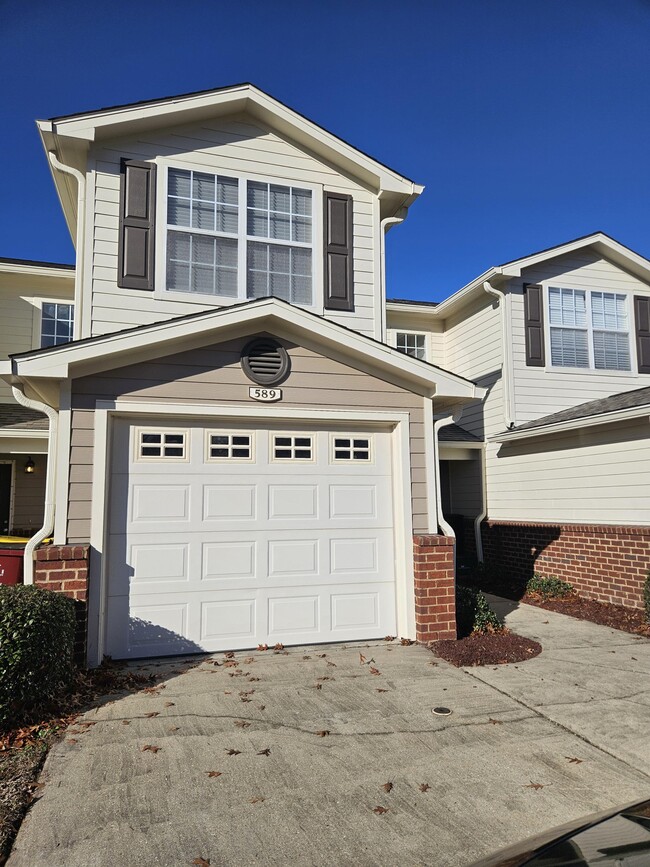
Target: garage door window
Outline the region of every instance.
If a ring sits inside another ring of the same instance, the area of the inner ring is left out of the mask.
[[[187,433],[175,431],[171,432],[146,430],[139,432],[138,443],[138,460],[160,460],[165,459],[186,460],[186,447]]]
[[[207,432],[207,461],[251,461],[253,457],[253,440],[251,434],[245,433],[226,433],[218,431]]]
[[[273,456],[274,460],[313,460],[313,440],[312,436],[298,435],[273,435]]]
[[[346,437],[338,435],[333,435],[331,439],[332,446],[331,451],[333,462],[371,462],[371,439],[368,437]]]

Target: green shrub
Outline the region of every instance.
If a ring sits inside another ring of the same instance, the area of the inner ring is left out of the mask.
[[[503,623],[490,606],[484,594],[476,588],[457,584],[456,592],[457,614],[457,623],[459,635],[465,635],[473,632],[484,633],[502,631]]]
[[[643,598],[646,616],[647,621],[650,623],[650,571],[649,571],[644,583],[643,592]]]
[[[574,590],[572,585],[559,579],[554,576],[544,577],[536,573],[527,583],[526,588],[527,593],[538,595],[544,600],[555,598],[562,598],[573,594]]]
[[[70,685],[74,674],[73,655],[76,617],[74,602],[65,596],[33,586],[0,586],[0,730],[27,719],[37,709],[46,707],[60,697]]]

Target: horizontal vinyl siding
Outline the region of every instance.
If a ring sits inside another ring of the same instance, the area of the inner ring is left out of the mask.
[[[513,444],[491,445],[489,465],[489,518],[493,520],[536,521],[553,521],[569,523],[650,524],[650,425],[644,420],[622,425],[610,425]]]
[[[512,336],[516,424],[521,424],[582,403],[625,391],[650,385],[650,377],[628,372],[612,372],[585,370],[575,371],[551,367],[547,357],[548,368],[527,367],[525,361],[525,337],[524,326],[523,283],[539,283],[550,281],[555,285],[595,290],[624,292],[630,294],[650,294],[650,287],[608,261],[588,252],[560,257],[552,262],[526,269],[522,278],[511,282]],[[636,353],[632,304],[629,308],[630,317],[632,368],[636,366]],[[545,326],[548,331],[548,310],[545,310]]]
[[[73,383],[73,405],[71,443],[70,502],[68,528],[68,542],[88,542],[90,532],[90,512],[93,459],[93,410],[97,399],[119,398],[142,402],[195,404],[205,406],[252,406],[247,391],[251,383],[242,372],[239,353],[247,338],[208,348],[192,350],[153,362],[135,365],[77,380]],[[291,362],[291,374],[282,386],[283,394],[282,407],[303,407],[337,409],[397,410],[410,413],[410,444],[412,471],[412,511],[415,532],[424,532],[428,529],[423,406],[422,398],[301,347],[288,345]]]
[[[353,314],[327,311],[328,318],[369,335],[375,336],[375,244],[379,231],[374,212],[374,195],[359,185],[272,132],[253,125],[244,119],[224,119],[175,129],[165,133],[143,134],[136,139],[108,141],[91,149],[90,159],[95,161],[94,183],[88,186],[89,208],[92,215],[92,259],[87,277],[92,280],[93,293],[91,333],[97,335],[219,306],[219,299],[206,298],[205,304],[153,298],[153,293],[117,288],[117,275],[120,161],[122,157],[145,160],[163,156],[182,168],[213,167],[215,172],[244,174],[281,183],[307,183],[354,196],[354,264],[355,310]],[[158,200],[158,217],[164,217],[166,203]],[[314,262],[315,277],[323,272],[323,262]]]

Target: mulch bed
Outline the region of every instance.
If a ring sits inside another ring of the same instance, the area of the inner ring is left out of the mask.
[[[525,594],[520,601],[535,606],[630,633],[642,635],[650,637],[650,625],[647,621],[644,610],[629,608],[624,606],[601,602],[573,595],[562,598],[544,600],[535,594]]]
[[[533,658],[541,653],[542,647],[539,643],[507,630],[501,632],[485,633],[473,633],[466,637],[455,640],[443,640],[432,643],[431,648],[436,655],[458,667],[485,665],[492,665],[521,662]]]

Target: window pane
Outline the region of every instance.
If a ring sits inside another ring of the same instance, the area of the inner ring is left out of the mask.
[[[217,200],[219,203],[237,206],[238,204],[238,183],[237,179],[221,177],[217,178]]]
[[[292,188],[292,212],[297,215],[311,216],[312,207],[311,206],[311,191],[307,190]]]
[[[290,188],[288,187],[276,185],[271,185],[269,195],[269,207],[271,211],[277,211],[282,212],[288,215],[291,211],[291,197]]]
[[[41,348],[48,347],[71,342],[73,335],[74,313],[74,304],[43,303],[41,321]]]
[[[264,183],[249,181],[247,187],[247,203],[249,208],[258,208],[266,210],[268,209],[268,185]]]
[[[237,209],[231,206],[221,205],[216,207],[215,224],[216,231],[236,234],[238,230],[238,214]]]
[[[206,201],[212,203],[215,201],[215,183],[216,179],[214,175],[195,172],[193,173],[192,194],[193,199]]]
[[[233,239],[169,232],[167,254],[167,288],[176,291],[187,291],[231,297],[237,297],[237,251],[238,241]]]
[[[252,236],[259,237],[268,237],[268,215],[266,211],[261,211],[249,209],[248,211],[247,226],[247,233]]]
[[[271,213],[269,220],[269,236],[274,239],[287,240],[291,240],[291,217],[287,214],[283,214]]]
[[[191,172],[179,170],[170,169],[168,180],[168,192],[170,196],[181,196],[189,199],[191,194]]]
[[[256,242],[248,242],[247,294],[249,298],[262,297],[266,294],[282,298],[293,303],[308,305],[312,303],[311,268],[311,250]]]
[[[551,325],[578,326],[586,326],[586,295],[584,291],[563,288],[549,287],[549,320]]]
[[[594,362],[596,369],[619,370],[631,370],[630,362],[629,339],[627,334],[616,332],[595,331],[593,335],[594,345]]]
[[[401,352],[423,360],[426,358],[426,334],[403,333],[399,332],[396,335],[396,348]]]
[[[589,358],[586,331],[563,328],[550,328],[551,342],[551,365],[556,366],[580,367],[585,368],[589,366]]]

